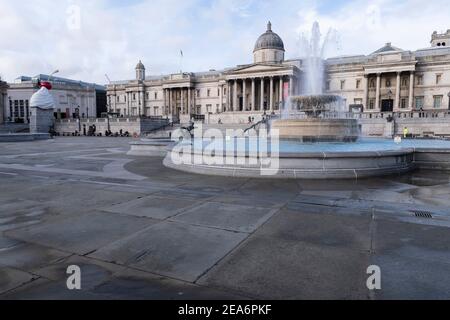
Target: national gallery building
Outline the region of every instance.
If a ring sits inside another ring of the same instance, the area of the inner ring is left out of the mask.
[[[136,67],[136,80],[114,82],[107,86],[107,93],[109,110],[124,116],[161,116],[185,123],[194,117],[202,117],[214,121],[220,120],[224,123],[245,123],[249,117],[259,117],[263,114],[278,114],[290,95],[302,94],[302,81],[306,66],[301,59],[285,60],[285,50],[283,39],[273,31],[270,21],[267,30],[257,39],[253,53],[255,63],[217,71],[213,70],[206,72],[173,74],[164,76],[146,76],[146,68],[140,61]],[[442,111],[450,109],[450,30],[443,34],[433,33],[430,47],[412,52],[400,49],[389,43],[368,56],[350,56],[331,58],[325,61],[324,93],[339,95],[343,98],[343,110],[348,111],[357,111],[367,113],[425,111],[429,110]]]

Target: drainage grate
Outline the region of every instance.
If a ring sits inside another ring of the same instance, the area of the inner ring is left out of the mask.
[[[433,217],[432,212],[419,210],[411,210],[411,211],[415,216],[415,217],[419,218],[423,218],[432,219]]]

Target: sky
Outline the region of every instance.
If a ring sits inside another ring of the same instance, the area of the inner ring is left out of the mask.
[[[132,79],[136,76],[134,69],[140,59],[145,64],[147,75],[158,75],[180,72],[195,72],[221,69],[251,63],[253,59],[253,48],[257,39],[266,29],[267,22],[271,20],[274,32],[281,36],[286,46],[286,59],[300,57],[299,37],[309,33],[315,21],[319,22],[323,36],[331,29],[336,31],[337,36],[326,56],[369,54],[388,42],[407,51],[429,47],[432,32],[450,30],[450,13],[447,0],[334,0],[113,0],[22,0],[18,1],[0,0],[0,77],[9,82],[22,75],[48,74],[59,69],[58,76],[103,84],[108,82],[105,73],[113,81]]]

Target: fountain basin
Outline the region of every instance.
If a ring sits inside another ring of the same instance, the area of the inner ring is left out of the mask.
[[[172,149],[175,144],[174,140],[163,138],[156,138],[154,139],[143,139],[136,141],[130,143],[130,150],[126,155],[139,156],[147,156],[154,157],[159,156],[163,157],[167,155],[168,152]]]
[[[359,136],[359,128],[357,120],[353,119],[331,119],[309,118],[307,119],[297,119],[277,120],[272,123],[271,130],[275,129],[278,130],[280,139],[291,140],[295,140],[301,142],[355,142]]]
[[[408,145],[410,144],[397,145],[392,142],[383,140],[363,140],[356,143],[300,143],[289,140],[281,140],[278,147],[272,153],[272,148],[268,148],[267,152],[261,153],[258,145],[261,140],[251,138],[243,139],[239,138],[233,141],[203,141],[183,142],[169,152],[163,161],[165,166],[181,171],[199,174],[255,178],[312,179],[353,179],[387,175],[404,173],[416,168],[415,161],[415,148]],[[263,141],[262,145],[272,145],[270,141]],[[424,155],[420,154],[423,160]]]

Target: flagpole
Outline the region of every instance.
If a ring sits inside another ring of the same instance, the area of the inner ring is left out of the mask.
[[[182,50],[180,50],[180,73],[183,73],[182,68],[183,70],[183,61],[184,55]]]

